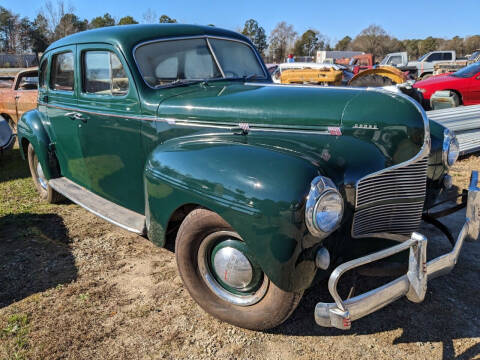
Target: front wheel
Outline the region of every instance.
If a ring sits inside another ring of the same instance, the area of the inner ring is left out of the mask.
[[[34,184],[42,199],[46,200],[49,203],[58,203],[63,198],[62,195],[55,191],[48,183],[48,181],[45,176],[40,162],[31,143],[28,146],[28,161],[30,170]]]
[[[261,330],[274,327],[285,321],[296,308],[302,296],[302,292],[289,292],[282,290],[272,283],[253,259],[246,245],[238,234],[217,214],[205,209],[196,209],[189,214],[181,224],[177,236],[175,249],[177,263],[180,275],[188,291],[195,301],[206,311],[221,320],[240,327],[256,330]]]

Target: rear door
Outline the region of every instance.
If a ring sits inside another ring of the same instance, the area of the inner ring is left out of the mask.
[[[143,121],[139,119],[140,109],[138,96],[133,78],[121,53],[111,46],[104,44],[85,44],[77,46],[77,58],[81,71],[77,75],[79,84],[78,111],[81,115],[80,139],[82,151],[90,183],[89,189],[100,196],[139,213],[144,213],[144,201],[143,172],[146,159],[141,140],[141,126]]]
[[[46,103],[48,116],[51,126],[51,131],[56,153],[60,164],[62,175],[83,186],[88,187],[89,183],[78,135],[78,129],[82,124],[77,120],[75,116],[77,104],[77,85],[75,79],[75,64],[76,46],[67,46],[55,50],[51,55],[47,97],[42,91],[41,100]]]

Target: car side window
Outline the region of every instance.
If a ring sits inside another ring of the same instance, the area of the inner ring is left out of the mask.
[[[38,75],[35,71],[31,73],[27,73],[21,76],[18,81],[17,90],[37,90],[38,88]]]
[[[39,87],[42,88],[46,88],[46,74],[48,61],[46,60],[44,60],[40,66],[39,71]]]
[[[442,59],[442,54],[440,53],[434,53],[429,56],[427,61],[429,62],[436,61],[441,61]]]
[[[129,84],[128,77],[122,64],[117,55],[110,51],[102,50],[92,50],[90,51],[85,51],[83,55],[83,92],[90,94],[121,96],[128,94]]]
[[[52,64],[50,80],[50,88],[54,90],[70,91],[74,91],[74,57],[72,51],[67,51],[69,52],[65,52],[53,55],[52,60]]]
[[[452,60],[452,54],[450,53],[444,53],[443,56],[443,60],[448,60],[446,61]]]
[[[389,63],[394,65],[398,65],[402,63],[402,59],[401,56],[392,56],[390,59]]]

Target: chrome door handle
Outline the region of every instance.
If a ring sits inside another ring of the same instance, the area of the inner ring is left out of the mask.
[[[87,120],[88,119],[81,114],[82,113],[74,112],[69,112],[64,115],[66,116],[73,120],[81,120],[82,122],[86,122]]]

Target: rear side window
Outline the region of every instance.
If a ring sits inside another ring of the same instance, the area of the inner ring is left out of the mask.
[[[83,64],[84,62],[83,71],[83,92],[93,94],[120,96],[128,94],[129,84],[128,77],[122,64],[116,54],[109,51],[84,51]]]
[[[74,57],[72,52],[66,52],[62,53],[53,55],[52,60],[52,64],[50,80],[50,88],[54,90],[73,91],[74,89]]]
[[[46,60],[44,60],[40,66],[39,73],[39,87],[42,88],[46,88],[46,74],[48,61]]]
[[[443,56],[443,60],[452,60],[452,54],[450,53],[444,53]]]

